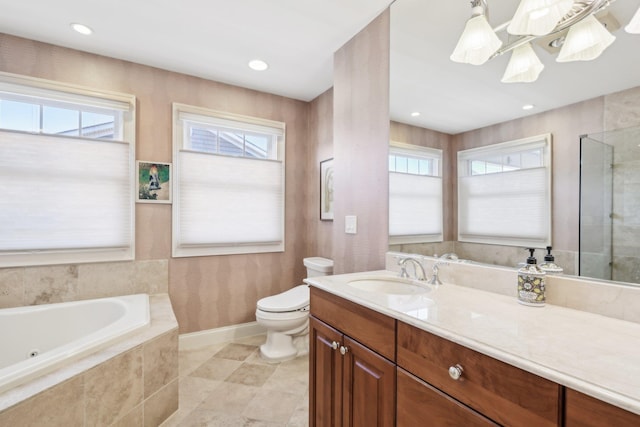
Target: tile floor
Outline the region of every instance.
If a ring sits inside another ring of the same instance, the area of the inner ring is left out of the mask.
[[[179,392],[179,409],[161,427],[223,426],[236,427],[246,426],[259,427],[295,427],[308,426],[308,355],[301,356],[291,361],[274,364],[267,363],[260,358],[259,347],[265,340],[265,336],[256,336],[241,339],[228,343],[179,352],[180,387]]]

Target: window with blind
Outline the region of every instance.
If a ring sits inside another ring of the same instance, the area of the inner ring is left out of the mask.
[[[531,247],[544,247],[551,244],[551,134],[546,134],[519,140],[497,144],[458,152],[458,241]]]
[[[173,207],[173,256],[177,257],[284,251],[284,210],[285,164],[284,157],[285,123],[219,112],[181,104],[174,104],[174,141],[175,197]]]
[[[60,83],[0,73],[0,195],[0,267],[30,265],[131,260],[134,255],[134,172],[135,98],[129,95],[101,92]]]
[[[441,168],[442,158],[442,150],[392,142],[390,147],[389,162],[389,228],[390,244],[416,243],[423,242],[437,242],[443,240],[443,204]]]

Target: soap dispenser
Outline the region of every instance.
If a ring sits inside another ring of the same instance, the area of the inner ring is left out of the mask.
[[[546,301],[545,294],[545,277],[546,273],[537,265],[537,261],[534,255],[535,249],[529,249],[530,255],[527,259],[527,264],[518,270],[518,302],[525,305],[532,306],[544,306]]]
[[[539,267],[547,273],[554,273],[559,274],[563,272],[563,269],[556,264],[554,257],[551,253],[552,247],[547,245],[547,253],[544,258],[544,262]]]

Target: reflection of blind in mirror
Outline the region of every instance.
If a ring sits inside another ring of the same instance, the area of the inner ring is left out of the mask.
[[[390,244],[443,241],[443,206],[442,199],[443,195],[441,173],[442,151],[438,149],[416,146],[394,142],[390,145],[389,164],[389,226]]]
[[[551,244],[551,143],[550,134],[539,136],[466,150],[458,151],[458,240],[469,242],[523,246],[542,247]]]

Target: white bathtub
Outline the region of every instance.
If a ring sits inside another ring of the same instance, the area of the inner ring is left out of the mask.
[[[65,364],[89,354],[149,325],[149,297],[145,294],[100,299],[12,308],[0,310],[0,393],[25,382],[52,371]]]

